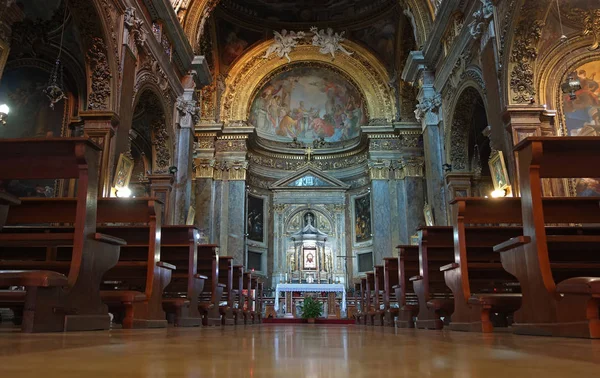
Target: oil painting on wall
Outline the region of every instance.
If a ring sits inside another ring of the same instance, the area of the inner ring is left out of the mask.
[[[276,75],[270,80],[257,92],[250,111],[250,121],[256,128],[259,135],[269,139],[286,142],[295,138],[299,141],[309,143],[321,138],[328,142],[338,142],[354,138],[359,135],[361,125],[365,123],[365,113],[362,98],[357,89],[340,74],[325,68],[300,66]]]
[[[262,242],[264,241],[264,199],[250,195],[248,197],[248,205],[247,228],[248,238],[253,241]]]
[[[263,34],[259,32],[239,27],[227,21],[221,19],[218,23],[219,33],[220,60],[222,65],[225,67],[229,67],[238,57],[242,55],[245,50],[255,43],[263,38]]]
[[[361,197],[355,198],[355,234],[356,242],[359,243],[367,241],[371,239],[371,208],[370,193]]]
[[[581,89],[576,92],[576,98],[572,99],[566,94],[563,99],[563,108],[566,125],[566,131],[569,136],[600,136],[600,61],[594,61],[583,65],[577,68],[572,74],[574,77],[578,77],[581,83]],[[576,180],[575,185],[576,192],[578,196],[600,196],[600,179],[587,178]]]

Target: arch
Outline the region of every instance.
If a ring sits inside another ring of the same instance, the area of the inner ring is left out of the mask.
[[[396,109],[394,96],[388,83],[390,79],[386,69],[373,54],[359,45],[350,41],[344,41],[344,48],[354,52],[351,56],[339,53],[333,61],[330,56],[321,54],[318,48],[311,45],[299,45],[290,55],[293,63],[308,62],[327,67],[333,67],[355,82],[357,87],[364,95],[370,122],[389,123],[395,119]],[[274,57],[267,59],[263,58],[267,49],[273,40],[269,40],[258,44],[244,55],[230,70],[225,83],[226,88],[221,100],[221,120],[226,125],[247,121],[254,94],[263,82],[282,67],[287,64],[287,60]]]
[[[306,212],[317,212],[324,216],[330,224],[331,229],[335,231],[335,224],[334,220],[328,212],[323,209],[316,207],[303,206],[293,210],[287,217],[284,224],[284,231],[287,232],[290,226],[290,223],[296,215]]]
[[[144,133],[144,136],[151,145],[152,151],[152,174],[161,174],[168,173],[170,167],[174,164],[173,147],[171,141],[175,140],[174,130],[171,126],[172,120],[171,113],[161,97],[159,88],[151,83],[147,83],[141,87],[134,101],[134,119],[132,129]],[[139,106],[143,106],[143,111],[141,116],[145,117],[145,122],[140,131],[136,128],[136,115],[141,113],[136,111]]]
[[[117,106],[120,78],[120,53],[117,38],[118,33],[116,29],[119,18],[118,11],[110,1],[104,0],[93,0],[91,7],[88,0],[69,0],[69,8],[81,36],[84,52],[87,83],[87,110],[116,110]]]
[[[450,128],[446,134],[445,140],[446,162],[452,166],[452,171],[467,172],[473,169],[470,158],[472,154],[470,150],[471,146],[469,144],[473,118],[479,100],[487,116],[487,105],[485,101],[485,97],[480,87],[475,85],[471,82],[465,81],[459,89],[458,94],[452,108],[450,123],[449,121]]]

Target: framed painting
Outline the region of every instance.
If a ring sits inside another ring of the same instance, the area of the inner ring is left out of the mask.
[[[359,197],[354,198],[354,205],[355,217],[354,221],[355,235],[355,242],[360,243],[368,241],[372,239],[371,211],[371,207],[370,194]]]
[[[507,169],[505,163],[502,151],[494,151],[491,155],[488,162],[493,183],[495,190],[501,190],[506,188],[510,186]]]
[[[128,186],[130,181],[134,166],[134,161],[121,153],[118,162],[113,184],[113,188],[123,188]]]
[[[431,205],[430,205],[427,203],[425,203],[424,208],[424,217],[426,225],[427,226],[434,226],[434,220]]]
[[[196,212],[192,205],[190,206],[188,210],[186,221],[186,225],[194,225]]]
[[[248,202],[247,229],[248,239],[258,242],[264,242],[264,198],[248,195]]]

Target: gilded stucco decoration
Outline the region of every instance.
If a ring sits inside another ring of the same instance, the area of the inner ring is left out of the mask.
[[[350,41],[345,41],[344,45],[357,54],[349,55],[343,54],[337,56],[333,63],[331,57],[320,53],[319,48],[309,45],[301,45],[297,46],[292,57],[292,63],[298,62],[318,66],[334,68],[353,80],[361,91],[366,102],[367,110],[370,119],[379,119],[384,120],[388,123],[395,119],[396,109],[392,91],[388,86],[389,79],[387,71],[374,55],[364,48]],[[264,55],[273,41],[265,41],[246,53],[231,69],[225,81],[225,92],[222,97],[221,112],[221,119],[227,127],[233,122],[248,120],[249,110],[255,93],[265,80],[285,65],[288,61],[277,59],[264,59]]]
[[[582,35],[592,37],[592,43],[588,50],[594,51],[600,48],[600,9],[590,9],[570,8],[565,11],[567,19],[576,23],[581,23],[583,27]]]
[[[447,135],[446,142],[447,160],[452,166],[452,171],[467,171],[471,168],[468,159],[468,150],[469,134],[475,107],[481,96],[480,92],[474,86],[467,86],[462,89],[452,112],[452,118],[450,123],[451,127],[450,131]]]

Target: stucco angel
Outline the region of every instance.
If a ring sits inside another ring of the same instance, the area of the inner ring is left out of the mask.
[[[290,63],[291,61],[289,54],[297,45],[299,39],[305,38],[305,33],[301,31],[299,32],[290,31],[288,35],[287,29],[283,29],[280,33],[274,30],[274,41],[268,48],[264,56],[266,60],[270,55],[274,53],[280,58],[285,57]]]
[[[319,30],[315,27],[311,27],[310,31],[314,34],[312,41],[312,45],[320,48],[319,52],[326,55],[330,54],[334,60],[335,58],[335,52],[339,50],[340,51],[348,55],[352,55],[353,53],[348,51],[340,44],[345,40],[344,36],[345,32],[339,33],[334,33],[331,28],[327,28],[326,33],[323,29]]]

